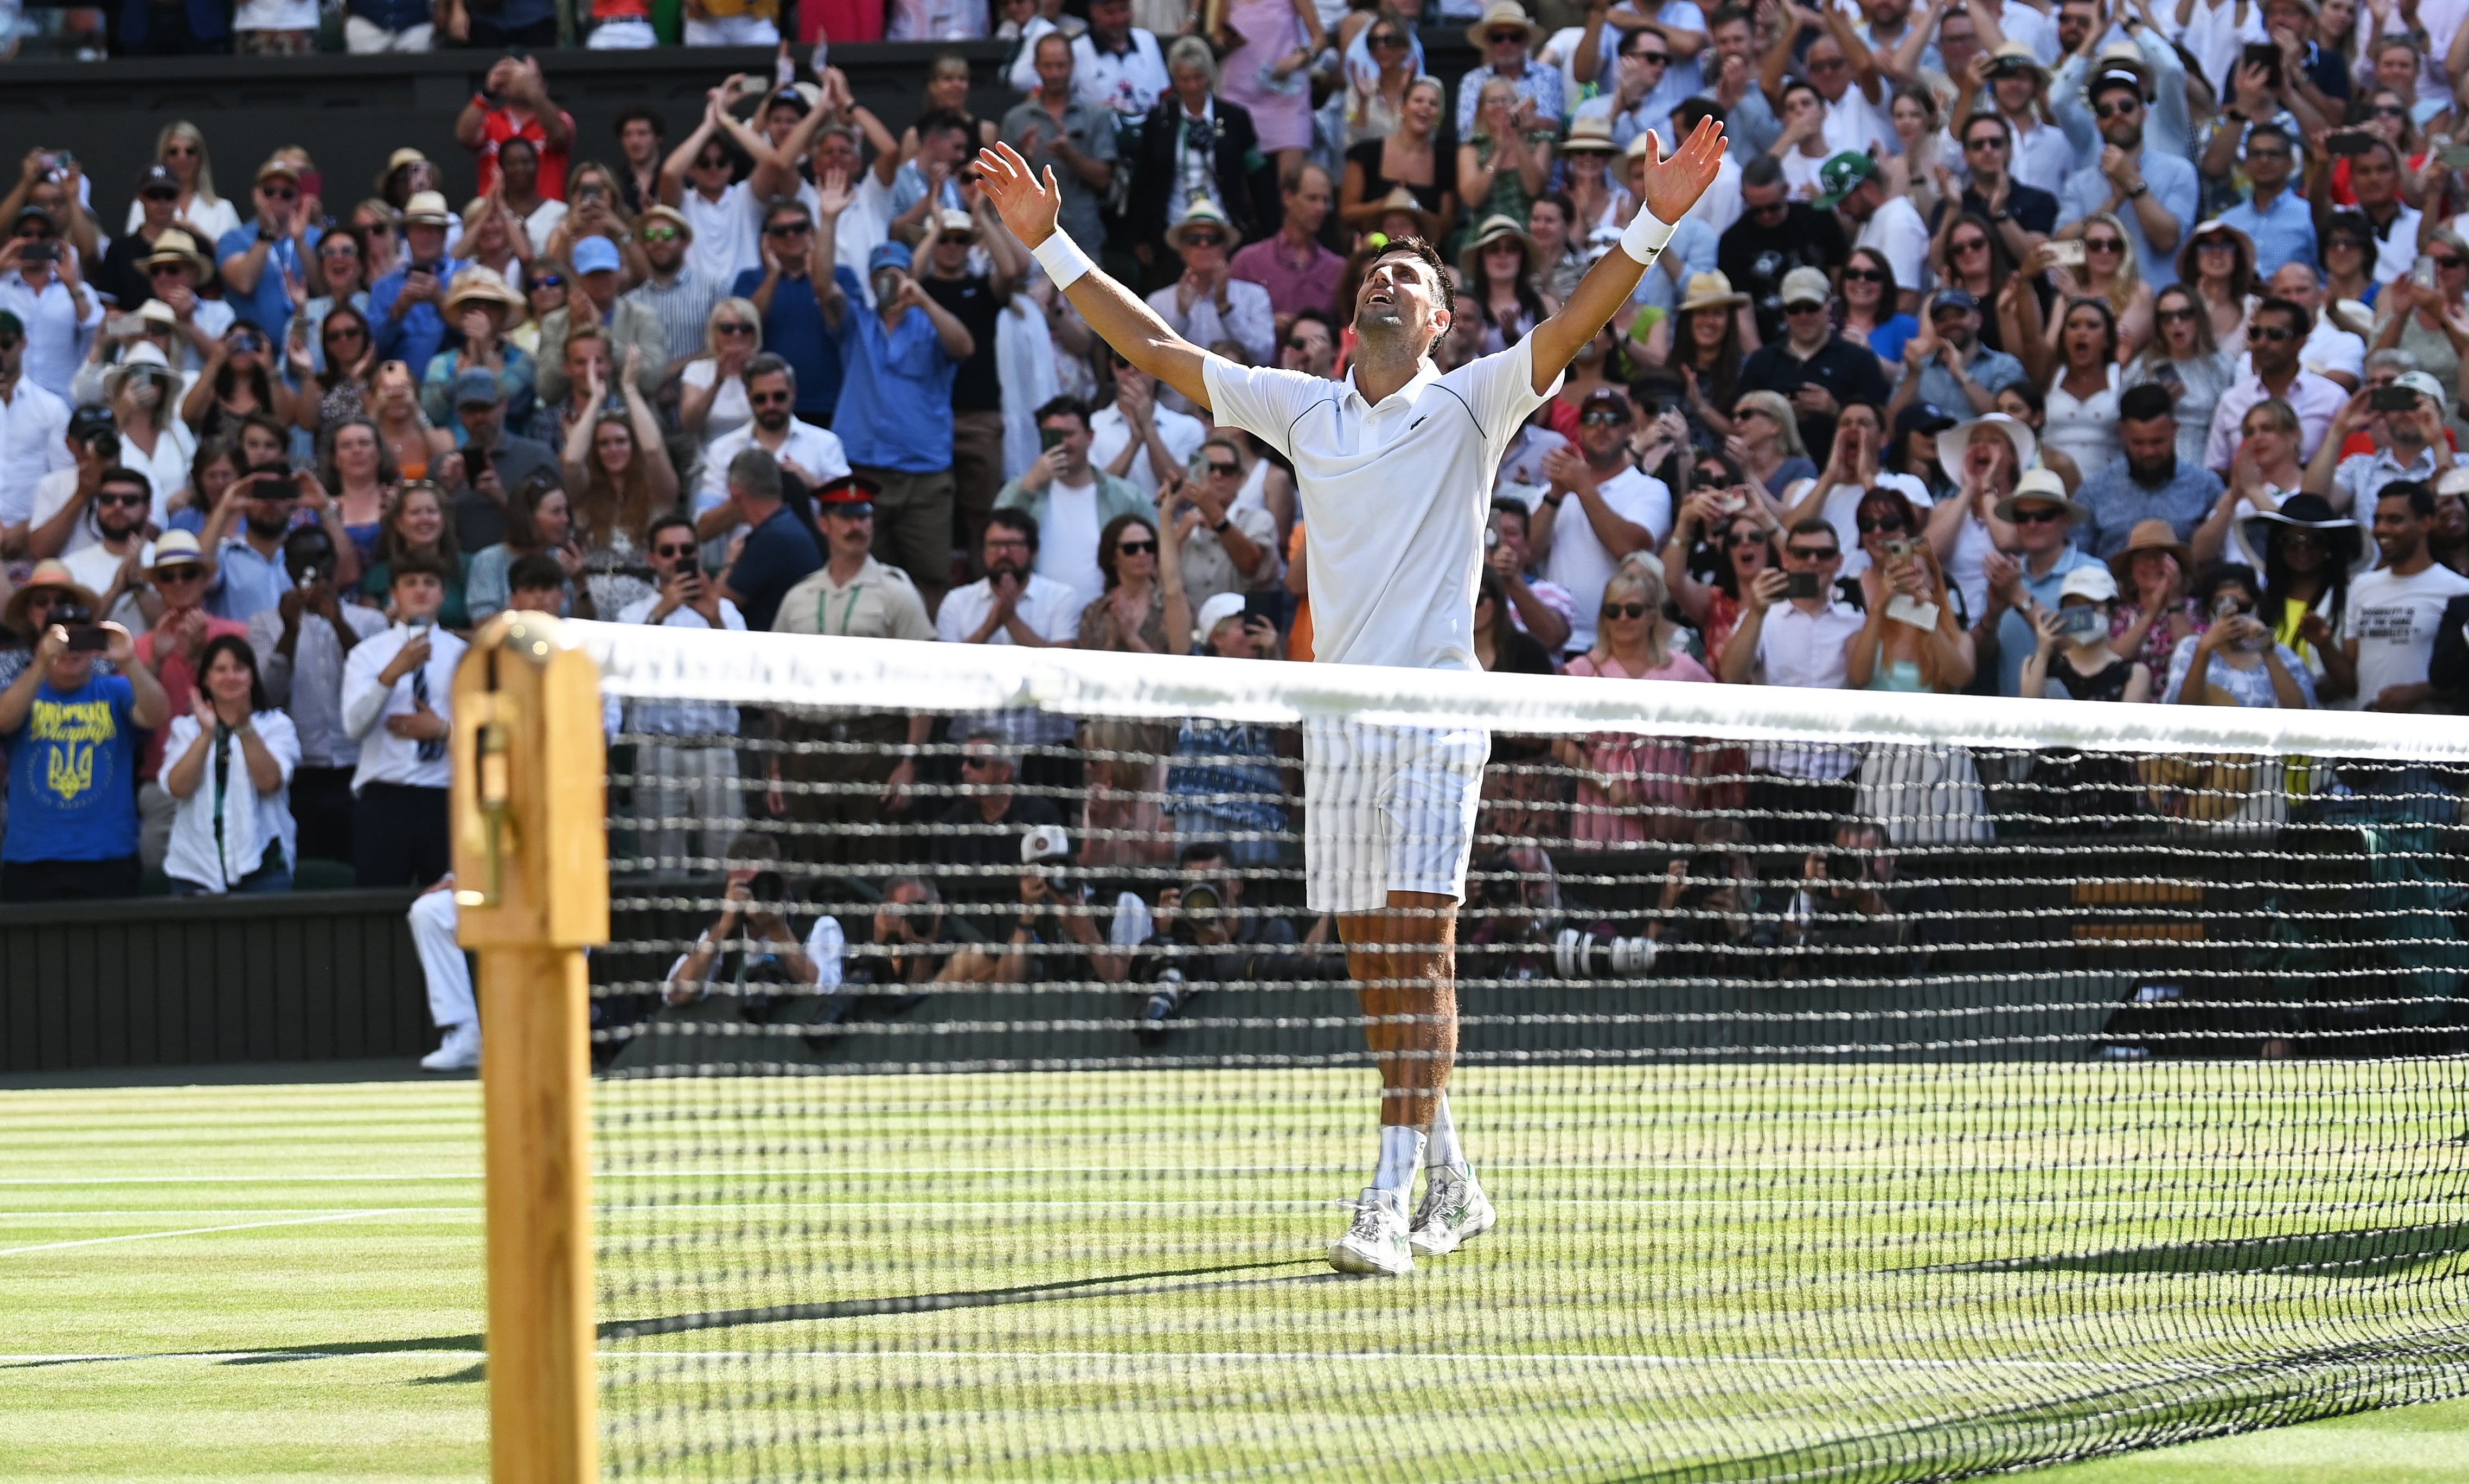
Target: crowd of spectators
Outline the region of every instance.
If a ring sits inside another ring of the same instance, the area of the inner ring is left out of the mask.
[[[1174,0],[892,6],[889,35],[1012,38],[995,116],[960,58],[936,62],[911,118],[878,118],[818,48],[810,75],[720,79],[691,121],[630,109],[605,143],[580,137],[538,55],[551,13],[353,1],[353,49],[509,44],[453,123],[465,160],[397,150],[364,200],[331,199],[308,148],[288,147],[219,186],[200,129],[170,124],[122,213],[63,142],[31,151],[0,207],[0,548],[8,586],[0,723],[11,764],[0,898],[126,893],[159,870],[174,892],[263,892],[318,878],[430,887],[445,870],[449,688],[465,634],[505,607],[635,623],[1272,660],[1310,659],[1309,539],[1281,457],[1112,357],[1004,227],[975,182],[975,151],[1002,139],[1062,183],[1064,226],[1185,336],[1238,361],[1344,378],[1354,280],[1380,242],[1422,236],[1457,267],[1457,318],[1433,354],[1444,370],[1529,334],[1627,224],[1648,143],[1720,119],[1731,154],[1653,270],[1500,459],[1470,664],[1612,679],[2043,696],[2085,702],[2444,710],[2469,704],[2469,472],[2456,461],[2469,335],[2469,244],[2456,228],[2469,27],[2355,0],[2122,0],[1696,4],[1243,0],[1211,31]],[[1067,797],[1077,818],[986,815],[978,826],[1068,827],[1073,854],[1153,834],[1158,864],[1257,866],[1290,828],[1291,739],[1198,721],[1149,742],[1158,766],[1038,777],[1073,725],[1036,715],[833,725],[886,751],[743,755],[724,740],[755,724],[793,740],[806,722],[648,705],[623,720],[656,777],[637,851],[649,870],[745,854],[740,825],[767,813],[815,860],[837,825],[921,816],[947,797],[889,744],[943,742],[964,779],[1021,777],[1021,806]],[[1487,804],[1584,846],[1633,844],[1686,808],[1673,761],[1632,738],[1526,744]],[[1748,806],[1769,781],[1841,789],[1832,808],[1949,780],[1883,777],[1852,748],[1748,755]],[[770,5],[688,7],[688,43],[778,39]],[[292,8],[250,5],[225,30],[242,51],[302,50]],[[588,45],[652,40],[642,0],[593,4]],[[1422,59],[1442,28],[1463,29],[1481,64],[1435,78]],[[131,49],[215,44],[194,5]],[[984,886],[925,876],[891,887],[923,910]],[[933,972],[1004,973],[996,940]],[[1521,794],[1558,766],[1566,796]]]

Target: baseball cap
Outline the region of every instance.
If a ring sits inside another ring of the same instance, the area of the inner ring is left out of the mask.
[[[292,180],[296,183],[299,177],[299,167],[280,155],[268,159],[259,167],[255,178],[260,183],[276,176]]]
[[[1218,593],[1212,596],[1202,605],[1196,620],[1196,638],[1204,644],[1220,623],[1241,614],[1244,607],[1244,595],[1238,591]]]
[[[1782,281],[1780,302],[1787,308],[1796,304],[1815,303],[1822,305],[1830,299],[1832,292],[1831,283],[1824,271],[1811,267],[1796,267],[1787,273]]]
[[[1819,173],[1821,193],[1811,203],[1821,209],[1832,209],[1862,182],[1877,177],[1880,171],[1876,161],[1865,151],[1844,151],[1831,156],[1821,165]]]
[[[11,312],[0,310],[0,334],[19,336],[23,336],[23,324],[16,314]]]
[[[2106,565],[2094,563],[2077,568],[2067,574],[2061,587],[2060,598],[2080,597],[2094,602],[2114,602],[2119,592],[2115,577]]]
[[[867,260],[867,271],[869,275],[887,267],[896,267],[904,271],[910,270],[912,263],[912,256],[908,245],[896,240],[888,240],[872,247]]]
[[[1598,406],[1608,406],[1615,409],[1625,420],[1632,415],[1630,406],[1626,396],[1615,387],[1597,387],[1582,400],[1580,410],[1581,417]]]
[[[2440,384],[2432,375],[2422,371],[2411,371],[2398,376],[2391,384],[2397,387],[2405,387],[2441,404],[2446,400]]]
[[[450,383],[454,406],[495,406],[501,400],[501,393],[496,375],[488,370],[476,367],[460,371]]]
[[[1944,288],[1930,297],[1929,313],[1933,316],[1941,310],[1953,309],[1975,313],[1979,310],[1978,300],[1969,290],[1959,288]]]
[[[620,266],[619,254],[614,244],[607,238],[595,234],[579,238],[573,244],[570,251],[571,266],[576,273],[583,274],[598,271],[616,271]]]
[[[1034,865],[1052,860],[1069,860],[1073,853],[1070,836],[1063,825],[1049,823],[1032,826],[1023,833],[1020,849],[1022,865]]]
[[[148,191],[167,188],[176,192],[182,187],[179,178],[169,167],[159,162],[153,162],[141,170],[135,188],[136,194],[142,196]]]

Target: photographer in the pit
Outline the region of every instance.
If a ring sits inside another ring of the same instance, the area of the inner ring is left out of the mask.
[[[934,883],[916,875],[891,876],[873,917],[870,942],[850,952],[843,979],[844,994],[829,1018],[835,1022],[862,1009],[899,1014],[921,1005],[934,987],[986,984],[998,978],[999,961],[987,952],[984,939],[970,924],[947,911]]]
[[[1687,853],[1671,860],[1653,892],[1653,909],[1627,919],[1605,919],[1584,929],[1567,928],[1557,934],[1555,966],[1561,978],[1765,980],[1776,975],[1772,951],[1781,939],[1780,925],[1763,906],[1745,830],[1738,821],[1711,820],[1701,823]]]
[[[1948,902],[1935,885],[1907,886],[1897,883],[1899,863],[1884,824],[1870,818],[1844,818],[1834,826],[1830,847],[1810,851],[1805,860],[1802,884],[1787,915],[1800,944],[1830,956],[1795,976],[1825,975],[1840,968],[1851,978],[1917,971],[1932,939],[1932,925],[1947,920]],[[1907,962],[1876,951],[1900,948],[1913,950]]]
[[[1554,952],[1562,913],[1557,870],[1546,850],[1528,844],[1478,857],[1467,875],[1471,927],[1462,939],[1459,953],[1459,983],[1506,982],[1556,977]]]
[[[794,922],[805,905],[795,900],[768,838],[745,832],[728,845],[722,908],[715,920],[670,968],[662,989],[669,1007],[681,1009],[700,1004],[715,993],[734,999],[738,1018],[757,1024],[811,1024],[830,1020],[831,992],[842,983],[844,934],[836,917],[821,913],[800,936]]]
[[[1150,987],[1139,1029],[1143,1041],[1157,1041],[1203,990],[1222,984],[1271,984],[1304,977],[1291,920],[1243,907],[1244,879],[1233,870],[1225,845],[1200,840],[1183,847],[1179,859],[1183,881],[1161,890],[1155,911],[1155,930],[1145,941],[1135,971]]]
[[[1132,947],[1143,940],[1152,930],[1153,918],[1136,893],[1119,893],[1107,932],[1101,932],[1093,904],[1097,896],[1090,883],[1075,870],[1075,850],[1065,827],[1045,823],[1027,829],[1020,838],[1019,910],[1000,957],[1000,977],[1004,983],[1071,985],[1119,984],[1125,979]]]

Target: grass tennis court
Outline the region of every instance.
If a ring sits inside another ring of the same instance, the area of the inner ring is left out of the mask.
[[[1326,1203],[1349,1140],[1315,1148],[1338,1116],[1319,1074],[1244,1074],[1192,1098],[1193,1074],[1051,1078],[1087,1116],[1050,1124],[1049,1147],[1003,1135],[1004,1110],[977,1078],[843,1078],[799,1093],[839,1105],[805,1127],[780,1113],[781,1083],[604,1086],[604,1123],[633,1104],[635,1168],[603,1189],[633,1192],[615,1229],[663,1280],[611,1301],[635,1319],[879,1290],[886,1296],[1118,1276],[1084,1299],[708,1328],[611,1341],[611,1361],[679,1377],[706,1356],[761,1350],[771,1384],[852,1383],[853,1350],[878,1385],[912,1381],[949,1405],[985,1404],[954,1387],[951,1363],[887,1353],[968,1343],[1001,1351],[1017,1431],[1135,1352],[1159,1392],[1241,1390],[1216,1356],[1360,1345],[1409,1292],[1419,1312],[1449,1315],[1468,1351],[1527,1357],[1530,1374],[1490,1362],[1467,1406],[1476,1423],[1551,1406],[1551,1379],[1571,1337],[1599,1333],[1621,1295],[1598,1292],[1593,1321],[1543,1303],[1518,1263],[1688,1264],[1691,1230],[1675,1216],[1709,1188],[1681,1178],[1696,1140],[1810,1096],[1783,1076],[1729,1101],[1694,1096],[1687,1076],[1627,1090],[1597,1073],[1588,1099],[1556,1097],[1532,1074],[1492,1073],[1488,1181],[1503,1202],[1556,1210],[1557,1247],[1502,1233],[1398,1287],[1323,1280],[1310,1261],[1341,1220]],[[477,1099],[470,1082],[0,1093],[0,1478],[473,1478],[484,1472]],[[1870,1174],[1828,1176],[1826,1208],[1802,1173],[1757,1168],[1753,1137],[1735,1135],[1721,1240],[1763,1229],[1776,1257],[1858,1236],[1905,1247],[1916,1310],[1959,1289],[1941,1324],[2021,1343],[2042,1328],[2025,1299],[2051,1270],[1945,1273],[1979,1242],[1946,1219],[1951,1160],[1876,1159],[1878,1129],[1846,1118],[1837,1148],[1873,1149]],[[2144,1069],[2135,1096],[2051,1100],[2097,1164],[2099,1108],[2128,1107],[2159,1157],[2122,1162],[2098,1212],[2054,1210],[2028,1175],[2010,1179],[1989,1228],[2096,1219],[2108,1238],[2167,1231],[2156,1189],[2181,1207],[2243,1199],[2167,1134],[2170,1085],[2227,1101],[2242,1127],[2311,1105],[2314,1141],[2350,1142],[2319,1079],[2262,1083],[2237,1069]],[[2078,1484],[2453,1479],[2469,1473],[2469,1403],[2385,1411],[2047,1472]],[[1257,1130],[1245,1209],[1207,1164],[1187,1184],[1188,1226],[1144,1241],[1121,1219],[1149,1187],[1101,1172],[1132,1147],[1168,1163],[1215,1156],[1230,1112]],[[2304,1217],[2359,1206],[2370,1183],[2413,1182],[2417,1221],[2460,1220],[2458,1162],[2436,1158],[2411,1170],[2325,1168],[2306,1190]],[[836,1127],[833,1168],[783,1181],[756,1176],[740,1154],[724,1179],[655,1179],[694,1149],[766,1141],[792,1167],[824,1122]],[[1805,1358],[1814,1339],[1757,1333],[1765,1285],[1745,1280],[1704,1305],[1706,1333],[1763,1339],[1767,1360]],[[1913,1081],[1914,1148],[1958,1148],[1951,1110],[1926,1104],[1929,1087],[1977,1098],[1990,1068]],[[1947,1388],[1876,1354],[1858,1383],[1809,1386],[1799,1407]],[[2304,1311],[2343,1322],[2296,1290],[2341,1278],[2243,1278],[2241,1319]],[[2457,1291],[2457,1261],[2386,1246],[2338,1259]],[[1669,1139],[1646,1149],[1589,1149],[1589,1127],[1610,1135],[1648,1092],[1659,1096]],[[794,1206],[807,1222],[799,1262],[763,1280],[738,1270]],[[2459,1101],[2436,1096],[2379,1109],[2379,1128],[2459,1119]],[[1257,1252],[1258,1270],[1165,1281],[1179,1266],[1228,1266],[1228,1253]],[[1533,1425],[1600,1438],[1604,1421],[1579,1408]],[[2079,1077],[2086,1094],[2128,1087],[2101,1071],[2041,1068],[2033,1078]],[[2065,1280],[2131,1287],[2142,1275],[2077,1266]],[[1809,1309],[1844,1312],[1871,1297],[1809,1289]],[[1614,1151],[1627,1155],[1617,1183],[1585,1171]],[[1128,1428],[1198,1426],[1169,1410]],[[1730,1368],[1712,1364],[1692,1384],[1719,1389]],[[695,1212],[735,1189],[737,1213]],[[2122,1372],[2172,1358],[2129,1353]]]

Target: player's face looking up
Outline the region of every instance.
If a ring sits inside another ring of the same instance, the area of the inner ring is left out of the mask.
[[[1450,312],[1442,306],[1444,292],[1431,265],[1419,255],[1398,250],[1376,260],[1368,271],[1359,291],[1355,328],[1366,344],[1387,354],[1423,355],[1451,322]]]

